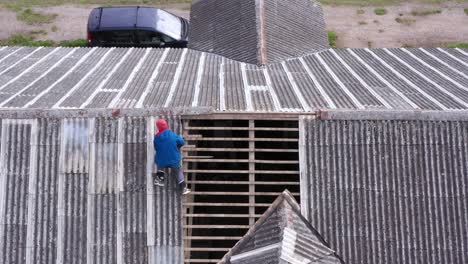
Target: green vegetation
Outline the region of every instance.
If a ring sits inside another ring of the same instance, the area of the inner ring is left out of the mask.
[[[4,6],[10,10],[16,13],[21,12],[19,11],[23,11],[22,10],[21,6],[16,3],[5,3]],[[0,4],[2,2],[4,2],[0,0]]]
[[[30,35],[47,35],[47,31],[40,29],[42,30],[34,30],[29,32]]]
[[[426,16],[430,15],[439,14],[443,12],[440,10],[434,10],[418,11],[414,11],[414,10],[410,13],[414,16]]]
[[[451,44],[446,47],[450,48],[457,48],[468,49],[468,43],[458,43],[456,44]]]
[[[394,20],[398,23],[408,26],[415,22],[416,22],[416,20],[407,18],[402,18],[398,17]]]
[[[21,9],[33,7],[40,7],[53,6],[67,4],[85,4],[108,5],[129,5],[133,4],[146,5],[164,5],[184,3],[191,3],[191,0],[0,0],[0,4],[4,5],[8,8],[16,12],[20,11]]]
[[[0,0],[0,4],[9,5],[18,8],[28,8],[34,6],[50,6],[66,4],[85,4],[108,5],[124,5],[128,4],[151,5],[165,5],[185,3],[190,4],[192,0]],[[396,5],[409,1],[407,0],[317,0],[326,5],[343,5],[366,6],[377,6]],[[433,4],[439,4],[449,1],[447,0],[410,0],[410,2]],[[468,0],[456,0],[456,2],[463,3],[467,3]]]
[[[34,35],[29,36],[21,35],[14,35],[10,37],[10,38],[0,42],[0,46],[21,46],[38,47],[42,46],[43,47],[85,47],[87,46],[87,40],[83,39],[76,40],[70,41],[64,41],[57,43],[51,40],[43,40],[45,41],[36,40]]]
[[[55,25],[54,24],[51,28],[51,29],[52,32],[56,32],[60,29]]]
[[[79,40],[65,41],[60,42],[58,46],[65,47],[86,47],[87,45],[87,40],[85,39],[77,39]]]
[[[365,21],[359,21],[358,24],[361,25],[366,25],[369,24]]]
[[[365,11],[363,9],[359,9],[356,11],[357,15],[361,15],[365,14]]]
[[[28,24],[30,25],[37,24],[43,24],[52,23],[54,19],[55,19],[57,15],[55,14],[43,14],[37,13],[32,10],[29,8],[26,9],[18,13],[17,16],[18,20],[23,21]]]
[[[365,6],[383,6],[396,5],[401,4],[407,2],[421,3],[430,4],[440,4],[446,2],[448,2],[448,0],[409,0],[411,1],[405,0],[317,0],[323,4],[330,5],[342,5]],[[457,0],[454,2],[463,3],[467,3],[468,1],[468,0]]]
[[[464,11],[465,14],[468,15],[468,8],[465,8]]]
[[[337,32],[329,31],[328,34],[329,44],[331,48],[336,48],[337,46],[336,47],[336,42],[338,38],[337,34],[335,33]]]
[[[50,47],[54,46],[54,42],[49,40],[45,41],[36,41],[34,37],[30,36],[16,35],[12,35],[9,39],[2,41],[0,41],[0,46],[23,46],[40,47],[38,46]]]
[[[383,15],[387,14],[387,10],[383,8],[376,8],[374,11],[375,14],[378,15]]]

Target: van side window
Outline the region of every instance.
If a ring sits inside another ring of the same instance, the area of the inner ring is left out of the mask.
[[[135,40],[134,32],[130,31],[104,31],[97,33],[97,40],[104,44],[132,44],[136,41]]]
[[[144,44],[159,45],[162,41],[161,35],[160,34],[156,32],[146,31],[138,31],[137,34],[140,44]]]
[[[175,41],[174,39],[166,35],[162,34],[161,35],[161,36],[164,42],[169,43]]]

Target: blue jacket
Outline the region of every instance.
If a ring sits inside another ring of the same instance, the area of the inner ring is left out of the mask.
[[[170,130],[166,130],[158,136],[156,134],[153,141],[155,152],[155,158],[154,160],[158,168],[179,167],[182,160],[182,157],[179,148],[185,145],[185,141],[178,135]]]

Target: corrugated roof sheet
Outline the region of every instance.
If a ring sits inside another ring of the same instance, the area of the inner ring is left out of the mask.
[[[341,115],[329,115],[327,120],[317,120],[305,118],[301,121],[301,145],[302,161],[301,204],[303,212],[315,228],[346,263],[466,263],[468,259],[468,193],[468,123],[465,115],[460,120],[446,121],[442,118],[429,117],[425,121],[403,115],[396,115],[397,119],[380,116],[380,120],[371,120],[367,117],[358,117],[359,113]]]
[[[154,172],[152,139],[154,132],[154,117],[122,117],[117,118],[103,117],[16,119],[0,119],[0,262],[5,263],[150,263],[181,263],[183,250],[182,231],[181,196],[171,188],[177,184],[171,176],[166,188],[154,188],[152,177]],[[181,133],[181,122],[178,116],[162,115],[176,132]]]
[[[0,109],[54,109],[111,108],[212,107],[214,111],[237,111],[310,112],[319,109],[339,109],[460,110],[468,108],[468,51],[461,49],[357,49],[329,50],[262,67],[235,61],[217,55],[186,49],[178,49],[62,48],[17,48],[7,47],[5,52],[0,54]]]
[[[322,9],[319,3],[311,0],[221,0],[200,0],[193,2],[191,12],[191,26],[189,47],[192,49],[215,53],[234,60],[259,65],[263,65],[282,61],[291,58],[323,50],[329,48]],[[290,17],[299,17],[302,19],[291,20]]]
[[[299,205],[295,200],[291,193],[284,191],[250,229],[247,233],[223,258],[219,263],[230,263],[234,264],[239,263],[246,264],[253,263],[320,263],[324,264],[329,263],[342,263],[338,256],[326,244],[317,232],[301,214]]]

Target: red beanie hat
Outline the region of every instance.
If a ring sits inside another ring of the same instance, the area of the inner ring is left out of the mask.
[[[157,119],[156,125],[158,129],[158,131],[157,136],[158,136],[165,131],[168,130],[168,126],[167,122],[163,119],[159,119],[158,121]]]

